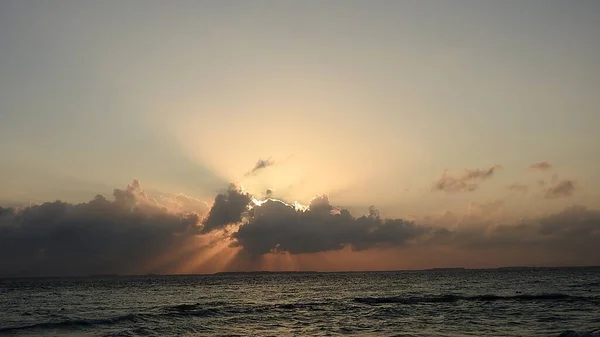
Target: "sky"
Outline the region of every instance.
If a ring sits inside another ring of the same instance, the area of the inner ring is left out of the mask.
[[[600,235],[600,134],[596,131],[600,122],[600,2],[592,0],[468,1],[182,1],[8,1],[0,2],[0,207],[0,273],[24,275],[154,272],[171,273],[258,269],[365,270],[448,266],[555,265],[600,264],[589,249]],[[82,241],[77,245],[65,245],[65,238]],[[116,262],[118,254],[132,255]]]

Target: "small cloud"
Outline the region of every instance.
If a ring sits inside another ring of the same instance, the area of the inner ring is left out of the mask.
[[[266,168],[275,164],[276,163],[269,158],[265,160],[259,159],[255,165],[250,171],[245,174],[246,177],[249,176],[256,174],[258,171]]]
[[[468,183],[460,179],[450,176],[445,172],[438,180],[434,185],[435,190],[454,193],[459,192],[470,192],[476,190],[478,187],[478,185],[473,183]]]
[[[527,193],[529,189],[527,185],[518,183],[516,183],[509,185],[507,188],[512,191],[515,192],[525,194]]]
[[[529,166],[529,170],[536,171],[546,171],[551,169],[552,167],[552,166],[549,162],[545,161],[541,162],[540,162],[532,164]]]
[[[545,198],[549,199],[554,198],[571,196],[575,190],[575,186],[573,180],[562,180],[549,187],[545,191]]]
[[[476,190],[479,186],[480,181],[488,179],[492,177],[496,170],[502,167],[499,165],[495,165],[487,169],[466,169],[463,175],[456,177],[449,175],[446,170],[439,179],[435,183],[433,189],[435,190],[454,193],[459,192],[470,192]]]
[[[463,178],[464,179],[466,180],[471,179],[485,179],[489,178],[494,174],[495,170],[500,169],[502,165],[495,165],[487,169],[465,169],[465,174]]]

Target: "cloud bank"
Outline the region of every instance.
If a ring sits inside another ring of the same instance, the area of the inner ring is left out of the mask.
[[[436,230],[434,235],[430,237],[429,244],[453,246],[462,249],[477,251],[499,249],[504,251],[519,250],[523,258],[527,257],[527,252],[535,252],[560,259],[567,258],[577,264],[597,265],[600,261],[600,257],[595,252],[598,240],[600,240],[600,210],[591,210],[581,206],[572,206],[558,213],[545,216],[538,218],[524,219],[514,224],[498,224],[451,231],[443,229]]]
[[[136,180],[126,188],[113,190],[114,201],[110,201],[99,195],[87,203],[71,204],[59,201],[49,202],[19,210],[12,208],[0,208],[0,275],[20,275],[27,276],[50,275],[82,275],[100,273],[127,273],[135,270],[138,265],[161,254],[165,254],[189,237],[197,235],[201,229],[198,225],[199,215],[195,213],[174,213],[147,196],[138,183]]]
[[[576,264],[599,264],[600,257],[596,252],[600,236],[600,211],[577,206],[571,207],[559,213],[512,222],[504,221],[505,201],[499,200],[483,203],[470,202],[468,214],[461,220],[433,219],[418,221],[383,218],[375,207],[370,207],[365,215],[354,216],[346,209],[332,205],[327,196],[315,197],[307,207],[274,199],[258,200],[234,185],[215,197],[210,209],[202,201],[182,195],[153,199],[146,194],[137,180],[122,189],[114,189],[112,201],[98,195],[87,203],[73,204],[57,201],[20,209],[0,207],[0,275],[21,276],[64,275],[82,275],[112,273],[123,274],[138,272],[139,267],[185,248],[188,259],[194,260],[201,252],[220,246],[231,249],[241,261],[254,261],[271,254],[284,254],[308,256],[329,252],[397,251],[399,261],[418,250],[420,259],[437,260],[433,252],[443,250],[478,256],[483,252],[522,253],[512,264],[521,264],[521,257],[534,256],[565,258]],[[546,190],[549,196],[564,196],[573,192],[573,182],[564,179]],[[489,177],[494,173],[493,169],[467,172],[464,176]],[[158,267],[152,272],[168,272],[167,268]],[[203,270],[182,270],[189,272]]]

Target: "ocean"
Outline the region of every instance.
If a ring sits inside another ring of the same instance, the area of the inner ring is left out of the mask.
[[[365,336],[600,336],[600,268],[512,268],[488,270],[465,270],[461,269],[385,272],[313,273],[231,273],[211,275],[145,276],[116,276],[69,278],[0,279],[0,335],[21,336],[335,336],[342,335]]]

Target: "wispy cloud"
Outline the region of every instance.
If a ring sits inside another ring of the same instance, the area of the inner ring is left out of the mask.
[[[244,175],[246,176],[250,176],[255,174],[259,171],[268,167],[271,166],[276,165],[274,164],[276,163],[269,158],[265,160],[259,159],[253,168]]]
[[[439,179],[434,183],[434,190],[456,193],[457,192],[470,192],[475,190],[479,187],[479,183],[484,180],[491,178],[497,170],[502,167],[499,165],[495,165],[486,169],[465,169],[465,172],[459,176],[451,176],[446,170]]]
[[[533,171],[546,171],[551,169],[552,167],[552,166],[549,162],[545,161],[541,162],[539,162],[531,164],[528,168]]]
[[[508,186],[506,187],[511,191],[523,194],[525,194],[529,191],[529,187],[527,185],[519,183],[515,183]]]

